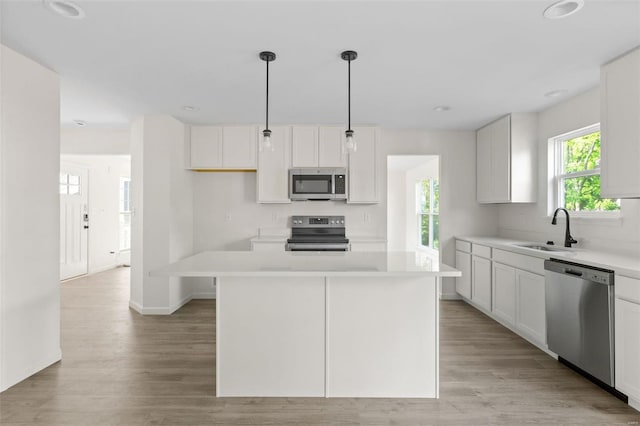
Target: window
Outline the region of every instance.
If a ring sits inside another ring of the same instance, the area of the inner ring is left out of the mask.
[[[427,179],[417,182],[416,187],[416,192],[418,224],[418,229],[419,233],[418,238],[419,245],[437,250],[439,247],[439,218],[438,214],[439,208],[439,185],[437,179]]]
[[[565,208],[570,211],[588,215],[605,212],[614,212],[620,209],[620,200],[604,199],[600,197],[600,125],[595,125],[558,137],[554,139],[555,163],[555,175],[554,184],[557,197],[556,206]]]
[[[120,213],[119,222],[119,246],[120,251],[130,250],[131,246],[131,209],[130,178],[122,177],[120,179],[120,198],[119,209]]]
[[[76,175],[61,173],[59,183],[59,193],[62,195],[80,195],[80,176]]]

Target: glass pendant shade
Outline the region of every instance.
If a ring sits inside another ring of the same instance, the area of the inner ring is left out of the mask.
[[[356,140],[354,136],[354,131],[352,130],[348,130],[344,132],[346,136],[345,141],[345,150],[349,153],[353,153],[357,151],[357,144]]]
[[[260,151],[275,151],[275,148],[272,142],[271,137],[271,130],[267,129],[266,128],[263,132],[263,137],[260,146]]]

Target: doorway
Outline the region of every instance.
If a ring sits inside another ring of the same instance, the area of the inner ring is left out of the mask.
[[[440,194],[439,171],[439,155],[393,155],[387,157],[387,232],[388,250],[393,251],[419,251],[427,253],[435,261],[439,261],[440,241],[439,235],[440,225],[439,206]]]
[[[88,203],[88,169],[80,166],[65,163],[61,163],[59,184],[60,204],[60,281],[83,275],[88,274],[88,230],[89,226]]]

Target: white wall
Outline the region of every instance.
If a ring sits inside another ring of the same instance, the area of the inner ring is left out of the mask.
[[[501,205],[499,209],[499,235],[504,237],[543,242],[553,240],[558,244],[563,244],[565,224],[563,215],[556,226],[551,225],[550,206],[548,199],[548,139],[565,133],[600,122],[600,90],[596,88],[579,95],[539,113],[538,136],[538,202],[533,204],[513,205]],[[623,254],[640,256],[640,200],[636,199],[621,200],[621,219],[593,219],[571,218],[571,233],[578,242],[577,247],[608,251]]]
[[[88,188],[89,222],[88,245],[88,273],[94,273],[106,270],[129,262],[128,252],[121,256],[119,250],[119,217],[120,177],[130,177],[130,165],[131,161],[128,155],[117,156],[111,155],[61,155],[61,163],[79,165],[89,169]]]
[[[132,245],[130,306],[143,314],[169,314],[188,301],[192,295],[187,280],[173,277],[149,277],[149,271],[166,265],[193,253],[193,203],[192,186],[193,172],[185,170],[185,125],[169,116],[145,116],[134,121],[131,131],[131,163],[133,219],[132,224]]]
[[[63,128],[61,132],[61,139],[60,148],[61,154],[92,155],[128,155],[130,150],[130,128],[106,128],[94,127],[89,124],[85,127]]]
[[[194,173],[194,252],[206,250],[250,250],[250,238],[257,236],[259,228],[287,228],[290,215],[334,214],[346,216],[347,232],[350,236],[371,236],[387,238],[387,155],[431,154],[440,156],[441,192],[441,220],[440,231],[442,262],[455,265],[455,250],[454,235],[495,235],[497,231],[497,206],[476,204],[475,187],[475,132],[437,132],[383,131],[377,159],[377,169],[381,203],[371,205],[348,205],[343,202],[297,202],[289,204],[256,204],[256,173],[223,172],[219,173]],[[446,280],[441,291],[446,296],[455,297],[454,280]]]
[[[61,359],[60,342],[59,263],[59,197],[57,188],[59,176],[59,80],[57,74],[3,46],[0,46],[1,67],[0,74],[1,95],[0,152],[0,391],[5,390],[40,370]]]

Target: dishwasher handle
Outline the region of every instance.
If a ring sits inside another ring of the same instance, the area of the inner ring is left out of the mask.
[[[575,270],[570,269],[565,269],[564,272],[565,274],[572,275],[578,277],[582,277],[584,272]]]

